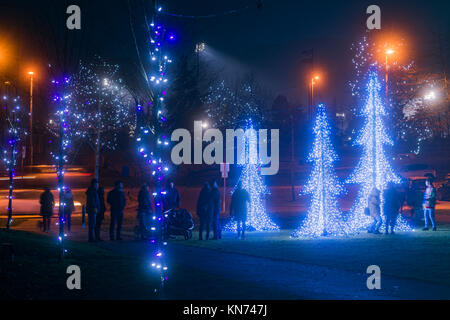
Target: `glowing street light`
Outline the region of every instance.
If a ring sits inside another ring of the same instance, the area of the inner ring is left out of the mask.
[[[311,106],[314,106],[314,87],[318,82],[320,80],[320,76],[316,75],[313,78],[312,76],[311,83]]]
[[[34,73],[33,71],[29,71],[28,74],[30,77],[30,132],[29,139],[30,145],[29,143],[30,160],[30,164],[32,167],[33,163],[33,141],[32,136],[33,138],[33,81]]]
[[[427,93],[423,96],[424,100],[431,101],[436,99],[437,97],[436,93],[434,92],[436,91],[431,91]]]
[[[394,54],[395,52],[392,48],[388,48],[385,52],[385,59],[386,77],[386,91],[386,107],[388,107],[389,95],[389,62],[388,57]]]
[[[206,49],[206,44],[203,42],[196,44],[195,52],[197,53],[204,52]]]

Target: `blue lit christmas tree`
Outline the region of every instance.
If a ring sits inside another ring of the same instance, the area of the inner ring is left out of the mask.
[[[333,164],[337,157],[332,145],[330,137],[330,128],[325,108],[323,105],[318,105],[317,112],[314,128],[315,139],[313,145],[313,149],[307,160],[313,164],[313,168],[310,179],[305,188],[304,193],[312,195],[311,205],[306,218],[300,229],[293,233],[292,237],[301,237],[299,236],[313,237],[333,235],[347,235],[349,230],[347,225],[343,220],[340,210],[338,209],[337,198],[344,190],[337,177],[334,171]]]
[[[352,175],[347,179],[347,183],[357,183],[361,185],[356,202],[351,210],[351,214],[348,220],[350,226],[353,231],[357,231],[369,226],[372,221],[372,217],[364,215],[364,210],[368,204],[368,195],[375,186],[381,192],[381,212],[383,217],[383,206],[384,200],[382,195],[389,182],[400,183],[401,181],[400,177],[394,173],[386,157],[384,150],[384,145],[394,145],[387,133],[383,123],[383,117],[387,115],[380,96],[381,87],[376,69],[372,67],[369,72],[366,102],[361,115],[365,117],[365,124],[355,144],[363,147],[364,151],[361,160]],[[403,218],[399,215],[396,228],[401,231],[409,231],[411,229]]]
[[[266,187],[260,174],[260,160],[258,156],[257,143],[257,134],[250,123],[249,130],[246,131],[244,144],[245,148],[242,157],[246,157],[241,162],[245,163],[238,183],[242,181],[242,188],[248,192],[250,196],[250,204],[247,218],[246,227],[247,231],[275,231],[280,229],[268,216],[263,201],[263,197],[270,193],[269,189]],[[237,225],[235,221],[231,220],[224,228],[225,231],[236,231]]]

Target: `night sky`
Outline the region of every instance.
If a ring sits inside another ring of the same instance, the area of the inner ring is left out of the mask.
[[[204,41],[208,47],[208,59],[212,59],[226,68],[228,72],[252,73],[274,94],[286,94],[293,103],[306,104],[306,64],[301,61],[303,51],[314,49],[316,67],[324,77],[318,92],[319,99],[325,103],[347,105],[351,103],[348,81],[352,76],[351,54],[350,49],[352,42],[359,40],[366,30],[366,9],[374,1],[298,1],[264,0],[262,8],[258,9],[255,0],[201,1],[163,1],[166,12],[188,16],[219,14],[215,17],[199,19],[168,17],[166,23],[177,35],[176,52],[186,52],[193,43]],[[17,64],[35,63],[40,65],[46,64],[62,45],[62,36],[65,31],[65,8],[70,4],[80,4],[82,11],[82,31],[71,32],[68,46],[71,53],[70,59],[75,60],[98,54],[109,60],[119,63],[127,70],[129,78],[138,78],[137,57],[131,30],[128,1],[6,1],[2,0],[0,28],[1,39],[12,38],[18,47],[17,56],[23,58]],[[405,39],[408,45],[410,58],[420,63],[427,63],[434,33],[439,29],[449,32],[450,1],[376,1],[382,11],[382,32],[392,32]],[[130,0],[131,10],[137,38],[142,40],[143,16],[142,4],[150,5],[151,1]],[[221,14],[236,9],[235,14]],[[55,38],[50,37],[49,33],[55,34]]]

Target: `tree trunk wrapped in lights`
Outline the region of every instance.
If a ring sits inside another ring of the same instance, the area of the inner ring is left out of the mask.
[[[8,205],[8,215],[6,227],[10,229],[12,223],[13,209],[14,180],[18,157],[20,143],[25,132],[22,126],[22,121],[25,117],[19,105],[20,99],[18,98],[11,99],[5,95],[4,98],[4,102],[6,106],[6,112],[7,116],[6,120],[8,127],[8,139],[6,148],[3,151],[3,160],[8,172],[9,182]]]

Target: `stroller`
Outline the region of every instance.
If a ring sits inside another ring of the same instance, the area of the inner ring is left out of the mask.
[[[188,211],[184,209],[173,209],[165,212],[166,219],[165,232],[166,238],[175,238],[175,236],[184,236],[185,240],[188,240],[192,238],[192,231],[194,228],[194,223],[192,215]]]

